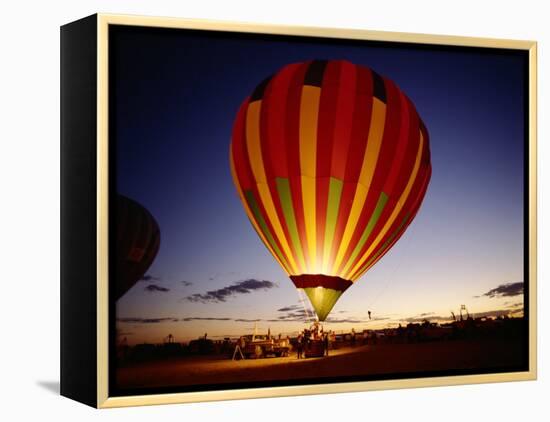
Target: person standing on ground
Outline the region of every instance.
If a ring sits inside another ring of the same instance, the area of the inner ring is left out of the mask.
[[[303,346],[303,337],[302,333],[300,333],[297,338],[297,359],[301,359],[302,358]]]

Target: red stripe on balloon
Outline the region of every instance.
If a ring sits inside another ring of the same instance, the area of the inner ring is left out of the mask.
[[[332,156],[331,169],[331,176],[341,180],[345,178],[346,165],[351,139],[351,133],[355,100],[357,93],[357,75],[356,66],[345,61],[341,63],[340,79],[336,106],[336,117],[331,150],[329,154]]]
[[[407,222],[394,238],[369,266],[369,267],[363,270],[363,274],[375,265],[394,245],[402,236],[416,216],[420,208],[420,206],[425,195],[430,178],[431,172],[431,168],[429,168],[424,170],[423,174],[419,178],[419,182],[416,188],[413,203],[407,210],[402,211],[391,228],[388,233],[380,243],[380,246],[365,258],[362,263],[363,265],[379,252],[386,242],[392,235],[402,222],[408,212],[410,215]],[[359,274],[355,277],[360,276]]]
[[[310,62],[306,62],[298,65],[289,82],[286,109],[286,117],[285,136],[289,181],[297,227],[306,263],[309,266],[309,257],[305,227],[305,219],[302,198],[301,176],[299,149],[299,137],[300,107],[301,97],[304,78]]]
[[[373,82],[370,70],[362,67],[358,67],[357,74],[357,90],[354,107],[349,148],[349,152],[347,158],[347,162],[343,179],[348,182],[356,183],[359,179],[365,155],[370,128],[373,102],[372,89]]]
[[[390,171],[386,179],[382,189],[388,195],[399,199],[398,195],[394,194],[394,188],[399,174],[403,169],[402,167],[408,147],[411,147],[411,142],[409,137],[411,128],[410,123],[409,107],[404,96],[401,92],[398,92],[401,113],[400,131],[399,129],[398,140],[394,156],[390,166]],[[414,157],[415,152],[418,153],[418,143],[416,144],[417,150],[411,153]]]
[[[272,140],[274,133],[270,131],[269,120],[273,118],[274,112],[273,107],[274,101],[271,100],[278,95],[277,91],[272,79],[266,86],[263,93],[259,118],[260,140],[259,140],[266,179],[276,214],[282,228],[286,242],[289,246],[290,252],[295,261],[299,266],[299,260],[296,248],[292,247],[292,243],[289,229],[286,222],[281,201],[278,192],[276,181],[276,175],[274,171],[275,160],[271,153],[269,146],[274,144],[277,140]],[[268,215],[263,215],[266,220]]]
[[[343,62],[339,61],[332,61],[326,66],[321,89],[319,105],[317,134],[316,165],[316,243],[317,250],[316,253],[317,257],[323,257],[323,252],[328,196],[331,172],[331,155],[333,140],[333,135],[337,118],[337,102],[340,89],[341,74],[343,67]]]
[[[357,226],[352,237],[348,248],[338,271],[341,271],[348,263],[354,250],[365,230],[379,200],[383,185],[391,170],[391,165],[396,152],[398,134],[402,124],[399,95],[395,86],[391,81],[384,79],[387,96],[387,102],[385,123],[383,136],[379,154],[372,180],[363,209],[359,218]],[[361,255],[370,245],[369,240],[374,238],[372,232],[371,234],[354,261],[348,268],[352,269]],[[382,226],[389,215],[386,209],[390,206],[389,202],[384,209],[378,220],[375,230],[381,225]]]
[[[339,210],[329,262],[333,263],[339,248],[351,210],[357,187],[357,182],[359,178],[364,159],[370,127],[373,101],[372,92],[372,78],[371,73],[368,69],[361,67],[357,67],[357,82],[356,87],[357,91],[354,108],[349,149],[342,193]]]
[[[383,191],[390,197],[376,225],[370,235],[371,241],[366,243],[361,250],[351,268],[360,262],[361,258],[367,251],[371,245],[373,240],[377,238],[381,231],[392,214],[396,206],[402,192],[411,175],[418,150],[419,143],[418,126],[413,129],[411,125],[411,119],[409,105],[404,95],[396,89],[400,106],[401,123],[398,134],[398,140],[390,168],[391,170],[384,184]],[[380,245],[384,243],[384,239],[392,234],[393,228],[390,228],[381,241]],[[392,225],[400,225],[401,219],[401,212],[397,217]],[[395,188],[398,180],[403,181],[398,189]],[[400,212],[407,211],[405,205]],[[363,258],[362,263],[368,260]]]
[[[287,117],[288,92],[290,83],[300,66],[299,64],[293,64],[284,67],[281,71],[276,74],[270,83],[270,88],[264,97],[264,103],[269,103],[269,116],[264,116],[265,121],[266,131],[269,135],[265,142],[268,153],[271,159],[271,172],[272,177],[277,177],[288,178],[287,150],[285,140],[286,133]]]
[[[403,123],[401,105],[399,93],[395,85],[389,79],[384,79],[387,97],[386,118],[379,156],[370,189],[368,201],[376,202],[380,193],[383,189],[384,184],[390,173],[392,164],[397,151],[397,144],[400,130]]]
[[[333,138],[333,134],[336,120],[336,110],[339,87],[340,74],[342,66],[340,61],[333,61],[328,63],[325,72],[321,89],[319,105],[317,139],[317,148],[316,177],[327,178],[331,176],[331,154]]]
[[[400,225],[407,214],[410,214],[408,221],[401,229],[384,252],[368,266],[369,268],[381,258],[393,245],[402,235],[414,218],[421,204],[428,185],[431,173],[431,167],[422,167],[419,172],[408,199],[399,215],[378,246],[370,255],[363,260],[362,265],[364,265],[371,257],[376,255]]]
[[[237,176],[241,182],[242,191],[251,191],[258,205],[261,214],[283,257],[288,261],[288,258],[269,218],[259,192],[252,170],[249,159],[250,156],[247,148],[246,135],[246,128],[247,114],[249,103],[248,98],[239,111],[235,127],[235,140],[233,154]],[[260,226],[259,221],[255,222]],[[243,200],[247,201],[244,197]]]
[[[417,114],[409,99],[404,95],[405,105],[408,111],[410,122],[407,137],[409,139],[402,162],[399,165],[400,168],[393,187],[388,187],[388,191],[390,195],[399,198],[407,184],[413,171],[420,142],[419,119]]]

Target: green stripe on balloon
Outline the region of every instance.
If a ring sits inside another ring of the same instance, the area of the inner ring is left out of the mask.
[[[298,232],[290,188],[289,180],[285,178],[276,178],[276,184],[279,197],[282,207],[284,218],[291,237],[291,240],[297,255],[301,267],[305,270],[306,266],[303,252]]]
[[[343,186],[343,182],[341,180],[331,177],[330,179],[327,209],[324,241],[323,262],[328,265],[328,261],[330,257],[330,253],[332,246],[336,225],[339,209]]]
[[[364,231],[351,256],[347,261],[346,269],[352,265],[362,249],[373,230],[381,215],[387,203],[389,197],[383,192],[381,192],[377,203],[374,211]]]
[[[286,268],[290,268],[288,263],[275,241],[268,227],[266,222],[262,215],[259,207],[251,190],[246,190],[245,194],[248,204],[265,237],[268,241],[270,245]]]

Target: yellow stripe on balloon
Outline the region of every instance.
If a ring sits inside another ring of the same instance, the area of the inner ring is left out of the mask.
[[[302,195],[307,242],[309,254],[309,266],[307,273],[318,273],[316,259],[317,252],[316,235],[317,226],[316,221],[316,160],[317,138],[318,117],[321,88],[307,85],[302,88],[300,111],[299,134],[299,152],[300,162]]]
[[[230,148],[230,168],[232,177],[238,193],[240,199],[243,205],[246,214],[253,226],[258,235],[264,244],[268,249],[272,255],[281,266],[288,275],[290,274],[290,269],[279,258],[265,237],[254,217],[245,198],[242,188],[236,174],[234,163],[232,150]]]
[[[363,264],[365,259],[375,250],[393,224],[407,200],[417,176],[420,166],[423,148],[424,140],[421,132],[419,145],[414,165],[413,170],[405,188],[396,204],[396,205],[389,218],[375,240],[371,244],[367,251],[363,255],[349,274],[349,275],[354,277]]]
[[[247,111],[246,122],[246,143],[250,164],[256,183],[267,183],[262,155],[260,139],[260,114],[262,101],[256,101],[249,104]]]
[[[254,177],[256,181],[261,201],[267,213],[267,217],[271,224],[282,248],[285,256],[290,265],[290,274],[301,274],[300,270],[297,266],[277,214],[275,206],[267,182],[261,149],[260,136],[260,114],[262,101],[254,101],[249,106],[247,111],[246,126],[246,142],[250,163]]]
[[[369,191],[381,147],[385,124],[386,110],[386,104],[374,97],[370,125],[365,153],[356,190],[351,209],[337,255],[332,268],[332,274],[345,278],[342,274],[334,274],[339,268],[348,249],[353,247],[349,244],[355,231]]]
[[[317,257],[316,248],[316,202],[315,198],[316,186],[316,179],[308,177],[301,176],[302,199],[304,211],[304,218],[309,256],[308,268],[305,273],[311,274],[318,273],[316,266],[316,255]]]

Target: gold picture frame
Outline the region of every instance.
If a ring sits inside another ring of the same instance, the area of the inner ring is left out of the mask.
[[[71,356],[68,344],[77,341],[75,331],[69,327],[64,332],[62,320],[62,335],[66,340],[61,349],[67,360],[64,366],[62,354],[62,394],[99,408],[224,400],[349,392],[374,390],[532,380],[537,377],[537,296],[536,292],[537,248],[537,154],[536,150],[537,110],[537,43],[533,41],[525,41],[363,30],[270,25],[161,17],[131,16],[111,14],[98,14],[93,16],[90,32],[95,28],[96,62],[97,68],[93,70],[96,78],[95,141],[95,210],[89,218],[95,220],[96,237],[95,248],[94,291],[95,315],[89,316],[95,320],[96,332],[81,335],[94,336],[86,339],[97,349],[88,359],[95,362],[95,382],[89,388],[64,380],[75,376],[76,362],[85,362]],[[529,283],[528,297],[529,315],[529,370],[522,372],[448,376],[427,378],[403,379],[241,389],[127,396],[109,396],[109,327],[108,268],[109,228],[108,224],[109,178],[109,112],[108,108],[109,90],[109,25],[140,26],[144,27],[225,31],[258,34],[282,35],[419,44],[522,50],[528,53],[529,75],[528,131],[529,135],[529,214],[527,219],[529,238]],[[75,297],[76,293],[68,290],[64,300],[62,293],[62,318],[74,318],[75,305],[67,305],[68,301],[77,302],[83,298]],[[62,241],[62,250],[66,247],[66,252],[62,254],[62,261],[69,260],[74,244]],[[71,111],[67,108],[64,115],[62,108],[62,125],[70,123]],[[64,27],[64,32],[70,36],[70,31],[77,31],[77,22]],[[62,290],[70,283],[68,269],[62,277]],[[62,160],[71,160],[71,150],[64,156],[62,140]],[[68,128],[64,132],[66,137],[73,136]],[[69,168],[62,179],[71,175]],[[71,50],[67,50],[64,56],[69,57]],[[66,201],[72,200],[67,192]],[[62,39],[62,69],[63,65],[63,43]],[[95,391],[95,397],[91,397],[91,391]]]

